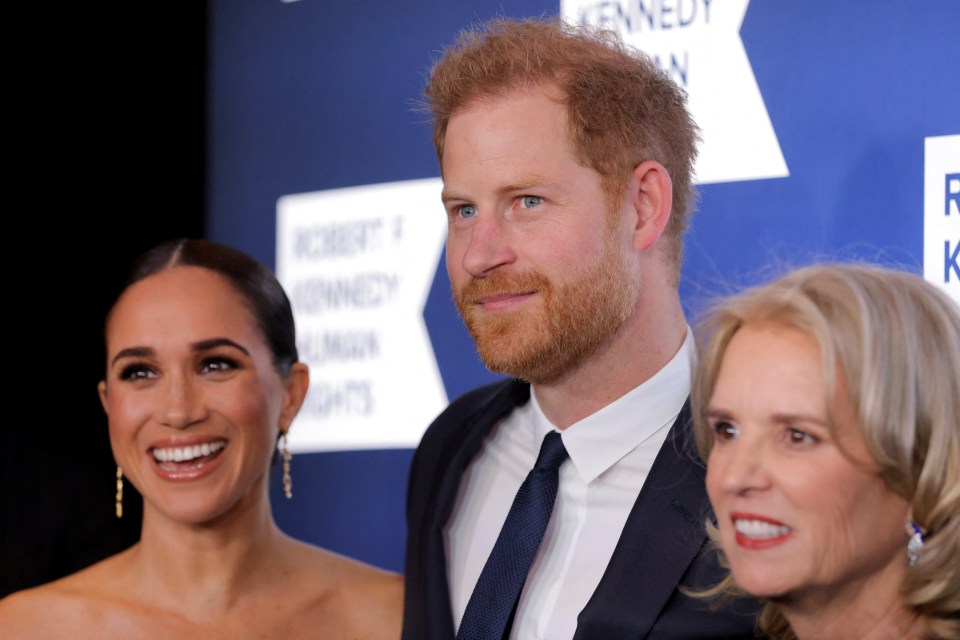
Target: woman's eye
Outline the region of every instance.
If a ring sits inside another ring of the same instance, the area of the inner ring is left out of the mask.
[[[204,360],[201,366],[201,370],[207,372],[225,372],[237,368],[237,362],[231,359],[222,357],[217,357],[215,358],[208,358]]]
[[[794,428],[788,428],[787,433],[788,438],[791,444],[809,444],[819,442],[818,438],[804,431]]]
[[[147,366],[140,364],[133,364],[125,367],[120,371],[119,377],[121,380],[130,381],[145,380],[155,378],[156,376],[155,372]]]
[[[712,426],[715,436],[719,440],[732,440],[737,436],[738,432],[737,428],[729,422],[725,421],[716,421]]]
[[[531,208],[536,206],[542,203],[543,199],[538,196],[527,195],[520,197],[520,204],[522,208]]]
[[[457,212],[458,216],[462,218],[471,218],[476,216],[478,212],[476,206],[470,205],[465,205],[458,207]]]

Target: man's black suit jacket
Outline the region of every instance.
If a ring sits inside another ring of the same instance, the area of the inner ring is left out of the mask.
[[[695,454],[689,434],[690,409],[687,403],[674,423],[631,512],[609,564],[597,588],[579,617],[575,640],[674,639],[678,640],[754,638],[756,603],[742,602],[737,614],[730,609],[711,611],[706,601],[681,595],[676,589],[679,584],[700,589],[718,583],[723,574],[708,544],[704,524],[710,512],[703,479],[704,467]],[[448,640],[454,637],[443,535],[443,529],[452,512],[463,473],[498,420],[530,399],[529,384],[509,379],[479,388],[458,398],[430,425],[413,457],[408,487],[403,640]]]

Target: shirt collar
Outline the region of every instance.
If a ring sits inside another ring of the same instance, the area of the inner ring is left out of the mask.
[[[613,402],[562,431],[564,445],[584,483],[590,483],[636,447],[661,429],[672,424],[689,396],[694,342],[692,331],[688,325],[684,342],[670,361],[651,378]],[[528,405],[533,428],[531,435],[535,439],[534,450],[538,450],[545,435],[556,428],[543,413],[531,387],[531,399]]]

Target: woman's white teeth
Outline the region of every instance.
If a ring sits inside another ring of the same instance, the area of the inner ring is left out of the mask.
[[[788,527],[783,525],[779,525],[759,520],[749,520],[739,519],[734,521],[735,529],[741,534],[750,538],[763,539],[770,539],[788,534],[792,530]]]
[[[201,457],[206,457],[223,449],[227,445],[223,440],[184,447],[158,448],[152,449],[152,453],[155,459],[159,462],[188,462]]]

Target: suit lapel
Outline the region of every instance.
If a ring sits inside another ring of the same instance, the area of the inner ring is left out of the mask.
[[[684,573],[696,557],[706,539],[703,522],[707,516],[703,509],[707,499],[703,483],[703,465],[695,458],[689,435],[690,408],[686,403],[671,428],[634,505],[603,577],[587,605],[579,615],[575,640],[644,638],[669,600]],[[443,529],[454,507],[463,473],[481,447],[484,439],[501,417],[529,399],[529,386],[516,380],[492,388],[490,396],[471,404],[480,408],[472,414],[451,418],[462,422],[440,451],[441,462],[435,476],[435,506],[427,537],[428,572],[428,602],[444,605],[430,608],[430,638],[452,637],[453,622],[449,599]]]
[[[479,401],[479,410],[465,418],[462,427],[443,453],[450,462],[441,466],[443,470],[438,483],[439,491],[436,497],[437,503],[434,521],[430,524],[433,530],[441,530],[448,520],[454,506],[460,483],[467,467],[477,454],[484,440],[498,420],[518,406],[529,400],[529,385],[512,379],[508,383],[496,387],[490,397]]]
[[[658,454],[627,521],[607,568],[595,592],[579,617],[575,640],[601,637],[607,640],[644,638],[671,596],[685,571],[697,555],[706,538],[703,522],[707,515],[701,511],[707,499],[703,483],[703,466],[695,459],[689,433],[690,408],[688,400],[681,411]]]
[[[464,417],[462,425],[447,443],[440,455],[450,463],[441,463],[437,478],[436,508],[433,519],[429,524],[428,549],[429,584],[428,602],[444,604],[434,610],[440,615],[431,616],[431,638],[450,637],[453,627],[443,534],[443,530],[453,510],[461,481],[467,467],[478,452],[485,438],[500,418],[528,400],[530,396],[529,385],[515,380],[493,387],[491,395],[474,403],[480,408],[472,414]]]

